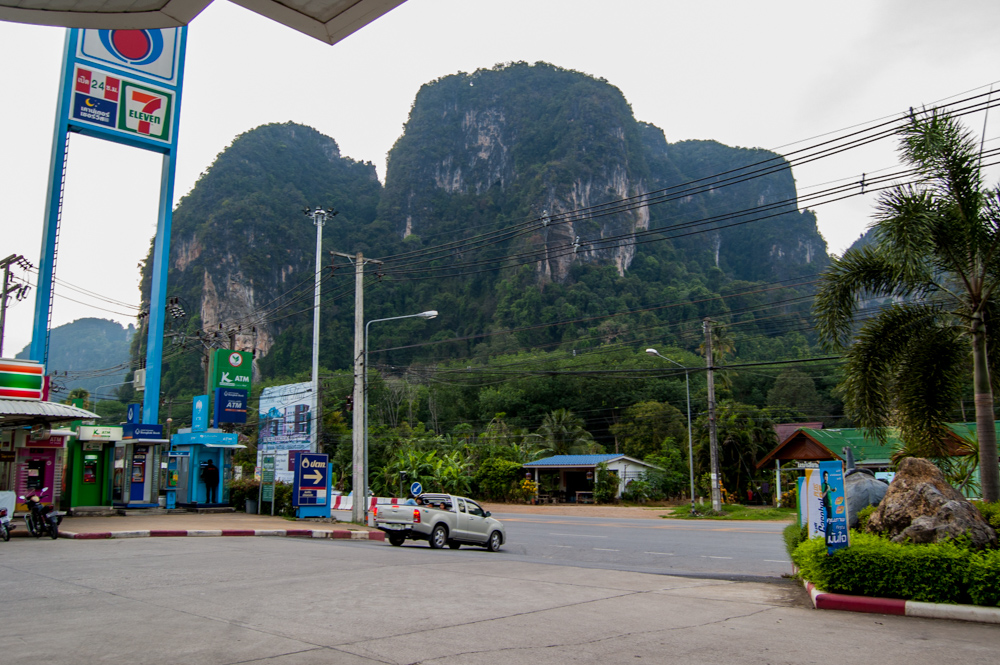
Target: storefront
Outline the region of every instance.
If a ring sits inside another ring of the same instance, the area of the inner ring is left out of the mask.
[[[114,450],[116,443],[122,439],[122,427],[81,426],[77,428],[77,436],[71,439],[67,445],[67,491],[64,497],[64,507],[69,510],[86,507],[110,507],[112,503],[112,483]]]
[[[160,506],[159,501],[161,478],[161,457],[165,461],[164,451],[169,441],[162,438],[162,425],[125,424],[123,428],[123,439],[115,445],[114,478],[112,491],[115,505],[131,508],[154,508]]]
[[[18,497],[37,492],[45,505],[58,505],[63,487],[64,456],[66,439],[74,433],[70,430],[58,430],[36,429],[32,431],[24,429],[8,429],[0,433],[0,447],[6,459],[2,489],[13,491]],[[21,512],[27,508],[18,498],[16,509]]]

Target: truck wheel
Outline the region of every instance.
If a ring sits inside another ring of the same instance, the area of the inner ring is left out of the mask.
[[[440,549],[445,546],[448,540],[448,531],[446,526],[442,524],[438,524],[432,531],[429,541],[430,547],[434,549]]]
[[[405,542],[406,538],[404,534],[391,533],[389,536],[389,540],[390,544],[397,547],[402,545]]]
[[[456,541],[450,541],[448,544],[449,548],[456,550],[460,548],[461,547],[461,543]]]
[[[487,547],[491,552],[495,552],[499,551],[503,541],[502,537],[499,531],[493,531],[490,535],[487,545]]]

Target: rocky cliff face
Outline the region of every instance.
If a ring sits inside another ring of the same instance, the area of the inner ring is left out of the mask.
[[[553,221],[524,242],[511,245],[512,253],[538,248],[542,255],[535,268],[542,280],[566,281],[573,263],[612,264],[623,276],[637,254],[636,233],[718,217],[716,221],[697,228],[713,230],[676,243],[687,250],[705,253],[705,259],[739,280],[779,276],[804,266],[826,265],[826,248],[811,213],[797,211],[794,181],[785,161],[771,152],[730,148],[708,140],[668,144],[661,129],[636,121],[621,91],[604,81],[542,63],[516,63],[468,74],[454,74],[426,85],[419,91],[404,133],[390,152],[385,193],[379,211],[401,237],[440,234],[444,225],[450,233],[467,231],[470,208],[494,208],[493,220],[513,224],[549,217]],[[604,204],[641,197],[646,192],[675,188],[694,181],[699,184],[685,196],[665,197],[667,202],[654,208],[633,205],[601,210]],[[764,209],[773,216],[775,203],[789,201],[782,216],[755,223],[752,232],[721,216],[721,211]],[[767,177],[748,179],[747,175],[761,160],[779,169]]]
[[[644,208],[603,216],[577,215],[568,220],[564,214],[640,194],[648,188],[648,176],[638,128],[620,91],[604,82],[542,63],[531,66],[519,64],[446,77],[425,86],[419,92],[404,133],[389,155],[385,193],[379,214],[392,223],[400,237],[438,232],[442,203],[458,212],[467,204],[494,206],[498,214],[510,213],[532,220],[548,215],[553,222],[514,249],[532,247],[544,250],[536,269],[543,280],[565,280],[573,262],[611,262],[623,275],[636,254],[632,243],[593,243],[604,238],[625,236],[648,227],[649,214]]]

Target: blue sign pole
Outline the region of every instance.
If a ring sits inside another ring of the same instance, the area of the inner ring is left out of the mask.
[[[69,66],[64,66],[61,74],[50,166],[50,180],[48,186],[36,289],[32,339],[29,350],[29,358],[43,364],[47,361],[52,302],[52,289],[56,264],[56,251],[61,217],[65,175],[69,109],[73,76]],[[67,63],[76,47],[76,30],[67,30],[64,49],[63,63]]]

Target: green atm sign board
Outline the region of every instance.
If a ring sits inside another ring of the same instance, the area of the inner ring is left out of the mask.
[[[212,360],[212,367],[211,371],[212,383],[211,388],[237,388],[251,390],[252,366],[252,354],[248,352],[221,349],[213,351]]]

